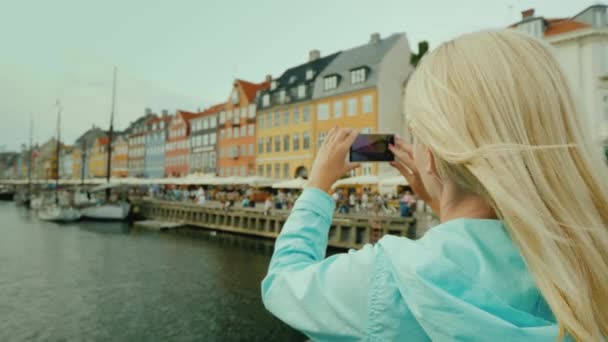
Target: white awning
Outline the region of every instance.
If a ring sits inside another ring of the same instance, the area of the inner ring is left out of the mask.
[[[292,179],[280,182],[272,185],[272,188],[283,189],[302,189],[306,184],[307,182],[308,181],[302,178],[295,178],[297,179]]]
[[[377,176],[371,175],[367,175],[363,176],[356,176],[338,180],[333,186],[333,188],[344,186],[365,185],[371,185],[378,184],[379,181]]]

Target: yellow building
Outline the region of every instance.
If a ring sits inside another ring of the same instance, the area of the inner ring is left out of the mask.
[[[82,178],[82,168],[81,170],[82,164],[82,151],[79,147],[74,147],[72,151],[72,179],[78,179]]]
[[[315,128],[316,151],[330,129],[337,126],[354,128],[363,133],[398,134],[405,135],[403,108],[403,91],[405,83],[412,69],[409,63],[410,52],[407,40],[404,34],[394,34],[384,39],[380,38],[379,34],[372,34],[368,43],[342,52],[322,71],[315,81],[313,97],[316,115]],[[364,163],[361,168],[352,172],[351,175],[380,175],[391,172],[391,167],[386,163]]]
[[[288,69],[278,78],[272,81],[270,89],[262,92],[258,99],[257,136],[256,145],[256,163],[257,175],[279,179],[286,179],[298,177],[307,177],[315,156],[315,107],[312,102],[313,88],[317,75],[335,59],[338,53],[333,54],[322,58],[318,50],[312,50],[309,55],[309,61],[301,65]]]
[[[89,162],[89,176],[93,178],[101,178],[106,177],[107,173],[107,167],[108,137],[98,137],[95,141],[92,148],[91,147]]]

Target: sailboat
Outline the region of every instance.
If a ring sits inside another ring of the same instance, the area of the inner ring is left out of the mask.
[[[28,152],[27,167],[27,190],[21,190],[16,194],[14,199],[17,205],[22,205],[30,209],[31,204],[32,194],[32,178],[31,180],[32,172],[32,164],[33,142],[33,118],[30,118],[30,122],[29,145],[27,151]]]
[[[106,184],[92,190],[105,190],[105,201],[99,204],[93,206],[89,206],[82,209],[82,214],[84,219],[107,221],[122,221],[126,220],[130,212],[131,206],[127,201],[110,202],[111,189],[114,187],[110,184],[111,172],[112,141],[113,139],[113,123],[115,108],[116,84],[116,67],[114,67],[112,94],[112,100],[110,118],[110,124],[108,136],[108,148],[107,159],[106,180]]]
[[[79,220],[81,217],[80,211],[67,204],[60,203],[59,190],[59,174],[60,152],[61,145],[60,140],[60,130],[61,106],[58,100],[57,102],[58,111],[57,118],[57,136],[55,156],[56,160],[55,165],[55,199],[54,203],[43,205],[38,212],[38,218],[45,221],[60,222],[71,222]]]

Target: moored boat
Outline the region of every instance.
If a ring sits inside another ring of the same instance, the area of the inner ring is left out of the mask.
[[[39,219],[46,221],[57,222],[72,222],[80,220],[81,216],[81,212],[79,210],[69,206],[61,206],[53,204],[51,205],[47,205],[43,207],[38,211],[38,215]]]
[[[85,207],[81,209],[83,219],[91,220],[104,221],[122,221],[126,220],[130,212],[131,207],[129,203],[124,201],[114,203],[104,203],[92,206]]]

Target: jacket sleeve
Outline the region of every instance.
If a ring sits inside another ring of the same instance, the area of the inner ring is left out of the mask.
[[[335,203],[327,193],[315,188],[307,188],[297,201],[277,240],[267,275],[262,283],[262,296],[265,307],[276,316],[291,326],[301,331],[314,340],[336,339],[341,340],[360,340],[366,330],[368,314],[368,301],[375,255],[374,247],[367,245],[362,250],[338,254],[324,260],[328,239],[328,235]]]

